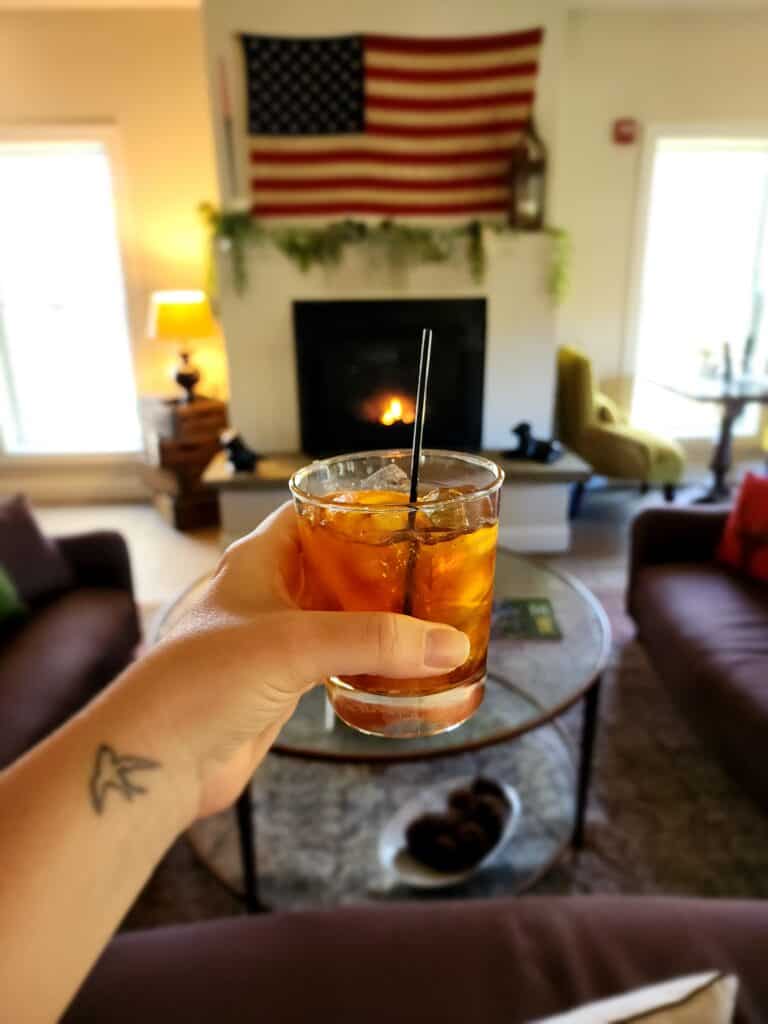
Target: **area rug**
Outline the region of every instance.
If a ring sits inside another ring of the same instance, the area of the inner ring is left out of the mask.
[[[578,856],[570,852],[536,882],[533,892],[683,894],[716,897],[768,897],[768,819],[725,773],[718,762],[694,736],[655,675],[623,611],[620,591],[597,592],[611,620],[615,645],[605,678],[585,848]],[[411,783],[423,784],[466,770],[509,775],[515,771],[514,743],[472,755],[387,769],[321,766],[273,757],[258,778],[253,792],[260,809],[259,857],[263,897],[282,909],[347,902],[352,891],[355,900],[422,899],[419,894],[385,884],[361,885],[369,877],[376,821],[382,805],[381,791],[402,785],[402,772],[411,772]],[[238,897],[203,865],[186,836],[168,854],[125,922],[129,928],[235,913],[242,905]],[[519,879],[501,867],[449,893],[452,898],[476,898],[513,892]],[[194,845],[201,850],[200,829],[228,848],[217,860],[237,870],[236,834],[229,814],[197,828]],[[334,815],[332,831],[312,829],[312,814],[296,814],[297,804]],[[336,793],[366,789],[370,814],[359,800],[345,811],[344,800],[328,798],[333,785]],[[564,716],[562,722],[575,745],[581,724],[578,707]],[[344,785],[331,782],[332,772],[348,773]]]

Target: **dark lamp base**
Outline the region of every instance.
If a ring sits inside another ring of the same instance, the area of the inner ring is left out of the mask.
[[[194,390],[200,379],[200,374],[198,370],[191,366],[189,353],[185,352],[180,352],[181,364],[175,376],[175,381],[186,393],[186,402],[190,403],[195,400],[195,395]]]

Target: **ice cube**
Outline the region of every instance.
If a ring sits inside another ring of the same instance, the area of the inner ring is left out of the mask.
[[[433,488],[423,494],[419,494],[418,501],[420,503],[425,503],[436,502],[441,500],[440,488]]]
[[[469,527],[466,511],[465,502],[458,500],[448,506],[440,508],[425,508],[419,511],[416,523],[424,528],[465,532]],[[419,504],[428,506],[429,503],[450,501],[465,498],[464,492],[451,488],[440,487],[419,497]]]
[[[378,490],[408,490],[410,482],[409,477],[397,464],[389,463],[381,467],[367,477],[361,484],[361,489]]]

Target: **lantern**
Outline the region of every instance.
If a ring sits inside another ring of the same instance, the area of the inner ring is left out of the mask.
[[[547,148],[536,131],[532,116],[527,122],[512,152],[509,175],[510,189],[509,223],[512,227],[525,230],[538,230],[543,227],[545,208],[545,185],[547,161]]]

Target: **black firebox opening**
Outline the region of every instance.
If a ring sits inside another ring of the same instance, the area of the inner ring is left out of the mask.
[[[293,306],[302,446],[304,453],[319,456],[362,450],[410,446],[421,334],[424,327],[433,328],[433,345],[424,444],[429,447],[479,451],[481,444],[486,316],[486,302],[482,299],[330,301],[296,301]]]

